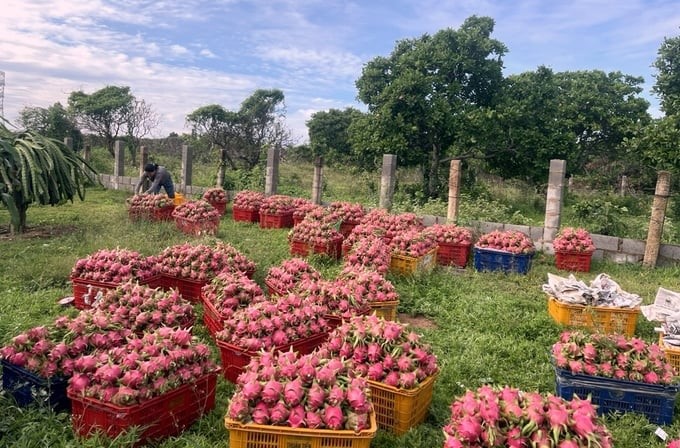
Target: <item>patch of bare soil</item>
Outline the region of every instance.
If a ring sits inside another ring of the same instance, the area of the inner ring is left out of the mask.
[[[0,226],[0,240],[5,241],[9,241],[19,239],[39,239],[56,237],[72,233],[78,228],[74,225],[42,225],[28,226],[24,233],[12,235],[9,230],[9,225],[5,226]]]
[[[413,316],[401,312],[398,316],[398,321],[404,323],[408,324],[413,327],[428,329],[434,329],[438,326],[430,319],[426,317],[421,315]]]

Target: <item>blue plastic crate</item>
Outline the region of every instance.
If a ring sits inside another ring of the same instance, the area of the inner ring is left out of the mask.
[[[71,407],[71,402],[66,393],[68,379],[61,377],[46,379],[2,359],[2,379],[3,389],[12,396],[19,406],[27,406],[32,404],[36,404],[40,406],[50,406],[56,411],[70,411]]]
[[[584,399],[590,397],[591,402],[598,407],[597,411],[600,416],[613,412],[619,412],[623,413],[632,412],[643,414],[652,422],[658,424],[671,424],[673,419],[675,401],[680,385],[659,385],[635,382],[602,377],[574,374],[566,370],[555,368],[556,376],[556,394],[569,401],[575,396]]]
[[[503,251],[488,249],[476,248],[473,248],[475,270],[480,272],[484,271],[497,272],[527,274],[530,269],[534,254],[515,254]]]

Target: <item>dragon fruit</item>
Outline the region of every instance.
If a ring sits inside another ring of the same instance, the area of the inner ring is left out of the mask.
[[[300,428],[347,430],[360,431],[369,427],[372,408],[368,393],[368,384],[364,378],[355,377],[348,361],[330,358],[328,351],[320,350],[307,355],[300,355],[292,351],[284,352],[265,351],[252,359],[238,379],[236,390],[229,403],[227,414],[230,419],[246,423],[267,424]],[[296,374],[290,377],[290,373],[283,374],[282,366],[294,365]],[[303,376],[299,374],[304,366],[308,372]]]
[[[413,389],[426,379],[438,373],[437,361],[429,346],[423,343],[419,335],[408,330],[407,325],[382,319],[373,315],[367,316],[356,316],[344,322],[329,334],[327,341],[318,350],[326,350],[332,355],[348,360],[357,374],[365,376],[370,380],[405,389]]]
[[[595,408],[590,401],[574,397],[570,402],[550,394],[540,394],[536,392],[524,392],[511,387],[495,388],[483,386],[475,391],[468,390],[463,396],[456,398],[450,407],[452,416],[444,429],[446,437],[443,448],[471,446],[486,447],[499,446],[518,447],[529,446],[580,447],[592,447],[609,448],[613,446],[611,434],[598,418]]]
[[[290,293],[277,298],[275,302],[268,301],[253,303],[247,307],[236,310],[229,318],[223,321],[223,330],[215,334],[216,339],[253,351],[285,346],[291,344],[297,340],[328,332],[330,328],[324,316],[327,312],[327,308],[317,303],[309,303],[296,293]]]

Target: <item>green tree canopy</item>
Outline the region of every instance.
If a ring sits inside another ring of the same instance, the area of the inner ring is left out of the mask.
[[[431,196],[438,190],[440,161],[445,154],[454,155],[458,149],[456,144],[460,129],[466,125],[470,113],[480,108],[493,106],[502,83],[502,58],[507,48],[499,41],[491,38],[495,22],[491,18],[473,16],[465,20],[458,30],[444,29],[431,36],[426,34],[417,39],[407,39],[398,42],[389,57],[377,57],[366,64],[356,84],[359,99],[367,105],[370,115],[353,126],[352,144],[357,151],[388,152],[397,154],[401,164],[420,166],[424,176],[426,193]]]
[[[47,137],[62,141],[67,137],[72,139],[74,149],[81,149],[83,144],[83,137],[75,122],[61,103],[57,102],[47,108],[37,107],[26,107],[20,111],[19,120],[20,125],[26,130],[32,131]]]
[[[192,127],[193,133],[208,141],[212,145],[216,146],[224,150],[222,163],[226,163],[233,169],[243,168],[249,170],[258,165],[266,148],[275,147],[281,148],[290,142],[290,133],[284,126],[283,121],[285,117],[284,96],[283,92],[277,89],[264,90],[260,89],[256,91],[241,104],[241,108],[236,112],[226,110],[222,105],[214,104],[200,107],[187,116],[187,121]]]
[[[356,109],[352,108],[347,108],[343,110],[333,109],[314,113],[306,123],[308,130],[310,142],[310,146],[313,157],[323,156],[327,161],[331,162],[335,161],[340,162],[350,160],[352,152],[349,136],[349,128],[353,121],[361,117],[362,113]]]
[[[658,51],[658,56],[653,65],[657,70],[656,81],[652,89],[661,99],[661,106],[666,115],[680,115],[680,36],[670,38],[665,38],[661,46]]]

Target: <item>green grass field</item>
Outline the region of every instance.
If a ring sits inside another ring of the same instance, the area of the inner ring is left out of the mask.
[[[409,316],[427,318],[432,328],[418,328],[438,356],[441,373],[435,385],[430,415],[424,424],[400,438],[380,431],[371,447],[441,447],[443,442],[442,428],[448,419],[450,402],[467,389],[490,383],[546,392],[554,391],[554,374],[547,354],[561,331],[547,314],[546,297],[540,289],[549,272],[555,272],[553,257],[538,252],[528,275],[508,275],[476,272],[469,266],[464,270],[438,268],[431,274],[412,277],[389,276],[400,294],[399,312]],[[0,235],[0,344],[4,344],[16,334],[33,326],[50,323],[57,315],[76,312],[58,305],[57,300],[72,293],[68,277],[74,261],[102,248],[129,248],[146,255],[156,254],[167,246],[189,241],[211,241],[182,235],[169,223],[130,223],[124,204],[127,193],[94,189],[88,190],[86,201],[57,207],[29,207],[28,223],[34,235],[11,238],[5,233]],[[73,447],[130,446],[134,433],[113,441],[100,438],[78,440],[72,435],[68,413],[55,414],[46,410],[16,407],[5,394],[0,394],[0,445],[10,447]],[[285,230],[262,230],[258,226],[233,222],[228,213],[222,220],[217,238],[230,243],[257,263],[255,278],[261,285],[268,269],[290,256]],[[587,282],[603,271],[608,274],[625,290],[641,295],[646,303],[651,303],[659,286],[680,292],[680,267],[669,267],[645,270],[635,265],[621,265],[594,260],[591,272],[576,276]],[[233,386],[219,379],[216,409],[180,436],[158,443],[159,447],[203,447],[228,446],[228,434],[222,423]],[[606,422],[619,448],[659,447],[664,446],[653,433],[656,427],[639,415],[608,416]],[[311,258],[325,278],[333,278],[340,271],[340,263],[321,258]],[[353,200],[366,192],[350,188],[329,187],[328,198]],[[654,325],[640,318],[636,333],[648,341],[655,341]],[[201,321],[201,306],[196,305],[198,322],[193,332],[206,341],[210,341]],[[673,436],[680,436],[680,423],[676,422],[664,429]],[[300,188],[306,188],[307,180],[298,172]],[[9,222],[5,211],[0,209],[0,223]],[[290,178],[296,173],[287,171],[286,176]]]

